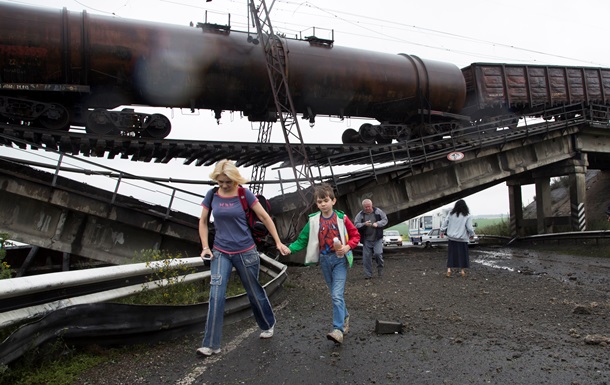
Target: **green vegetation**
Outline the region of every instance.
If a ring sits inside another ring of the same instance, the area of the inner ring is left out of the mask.
[[[501,217],[499,218],[481,218],[475,219],[476,226],[475,230],[477,234],[482,235],[488,235],[503,236],[510,237],[510,224],[508,218]]]
[[[509,236],[510,234],[509,221],[507,217],[497,217],[493,218],[477,218],[473,220],[476,225],[476,230],[477,234],[482,234],[504,236]],[[408,240],[408,224],[404,222],[388,228],[389,229],[394,230],[398,230],[402,236],[404,242]]]
[[[397,230],[401,234],[403,241],[407,241],[408,239],[408,226],[406,222],[405,222],[398,224],[387,229],[392,230]]]
[[[0,365],[0,384],[23,385],[69,385],[76,381],[81,374],[99,364],[118,357],[121,349],[105,349],[101,352],[97,347],[79,350],[66,346],[58,339],[54,344],[50,344],[27,355],[10,367]]]
[[[5,247],[9,245],[8,236],[10,236],[6,233],[0,233],[0,279],[6,279],[12,277],[13,271],[8,263],[4,259],[6,255]]]
[[[185,282],[185,275],[196,273],[196,269],[187,265],[180,260],[181,255],[174,256],[169,256],[165,252],[157,250],[144,250],[140,256],[136,257],[136,261],[145,262],[147,266],[152,272],[148,278],[148,283],[152,285],[153,289],[148,285],[142,285],[142,290],[140,293],[121,299],[115,302],[127,304],[143,304],[147,305],[156,304],[172,305],[185,304],[193,304],[207,301],[208,293],[205,289],[204,283],[200,281],[190,282]]]

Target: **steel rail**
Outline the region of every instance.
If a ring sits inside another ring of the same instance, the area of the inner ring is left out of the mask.
[[[589,231],[559,232],[559,233],[540,234],[528,236],[516,237],[501,236],[495,235],[477,234],[481,240],[487,239],[504,243],[508,246],[516,244],[527,243],[546,243],[551,242],[559,244],[567,242],[586,242],[593,240],[596,245],[605,242],[610,243],[610,230],[591,230]]]
[[[594,241],[596,245],[602,242],[610,242],[610,230],[593,230],[591,231],[563,232],[557,233],[541,234],[522,237],[518,237],[510,241],[510,243],[514,242],[523,243],[547,243],[552,242],[558,244],[569,242],[584,242],[592,240]]]

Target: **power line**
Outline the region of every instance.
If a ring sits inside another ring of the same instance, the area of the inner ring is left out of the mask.
[[[276,0],[273,11],[274,15],[286,15],[286,17],[275,16],[274,23],[278,31],[290,36],[298,37],[301,32],[313,27],[297,21],[316,18],[329,20],[327,25],[316,25],[317,28],[333,27],[336,38],[342,35],[377,40],[383,43],[402,44],[473,58],[468,63],[482,59],[486,60],[522,62],[540,62],[540,59],[523,59],[514,57],[506,53],[490,54],[489,51],[503,50],[507,52],[512,51],[545,58],[564,60],[595,66],[607,66],[609,65],[567,55],[548,52],[538,49],[534,49],[501,42],[494,41],[433,28],[427,28],[412,24],[408,25],[386,18],[380,18],[344,10],[339,10],[316,5],[313,1],[300,2],[289,0]],[[233,28],[247,29],[248,25],[247,12],[247,3],[243,0],[217,0],[209,3],[198,0],[194,2],[175,0],[157,0],[161,3],[204,11],[221,13],[225,12],[231,14],[231,23]],[[425,41],[416,39],[406,39],[401,36],[411,36],[413,32],[421,34],[427,38],[438,37],[442,39],[454,39],[481,46],[480,50],[458,48],[450,43],[444,44],[431,44]],[[74,0],[74,2],[94,12],[113,15],[121,17],[120,10],[129,6],[131,0],[126,0],[121,7],[111,10],[90,7],[85,0]],[[356,29],[348,30],[336,25],[338,20]],[[26,1],[9,0],[15,3],[32,4]],[[397,32],[391,34],[382,31],[389,29]],[[365,34],[357,34],[355,30],[362,30]],[[501,9],[501,4],[495,4]]]

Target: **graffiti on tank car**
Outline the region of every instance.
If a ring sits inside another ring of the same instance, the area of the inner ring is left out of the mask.
[[[34,91],[69,92],[90,92],[90,87],[88,86],[72,84],[37,84],[33,83],[31,84],[9,83],[0,83],[0,90],[30,91]]]
[[[34,47],[18,46],[14,46],[0,45],[0,55],[4,55],[15,56],[21,58],[29,56],[30,57],[43,57],[47,56],[48,49],[44,47]]]

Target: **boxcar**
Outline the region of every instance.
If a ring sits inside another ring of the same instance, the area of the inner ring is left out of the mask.
[[[520,115],[535,112],[540,112],[546,109],[562,105],[567,106],[578,104],[610,104],[610,69],[589,67],[569,67],[565,66],[480,63],[474,63],[462,69],[467,88],[467,100],[463,113],[476,118],[483,116],[502,114],[502,112],[513,113]]]

